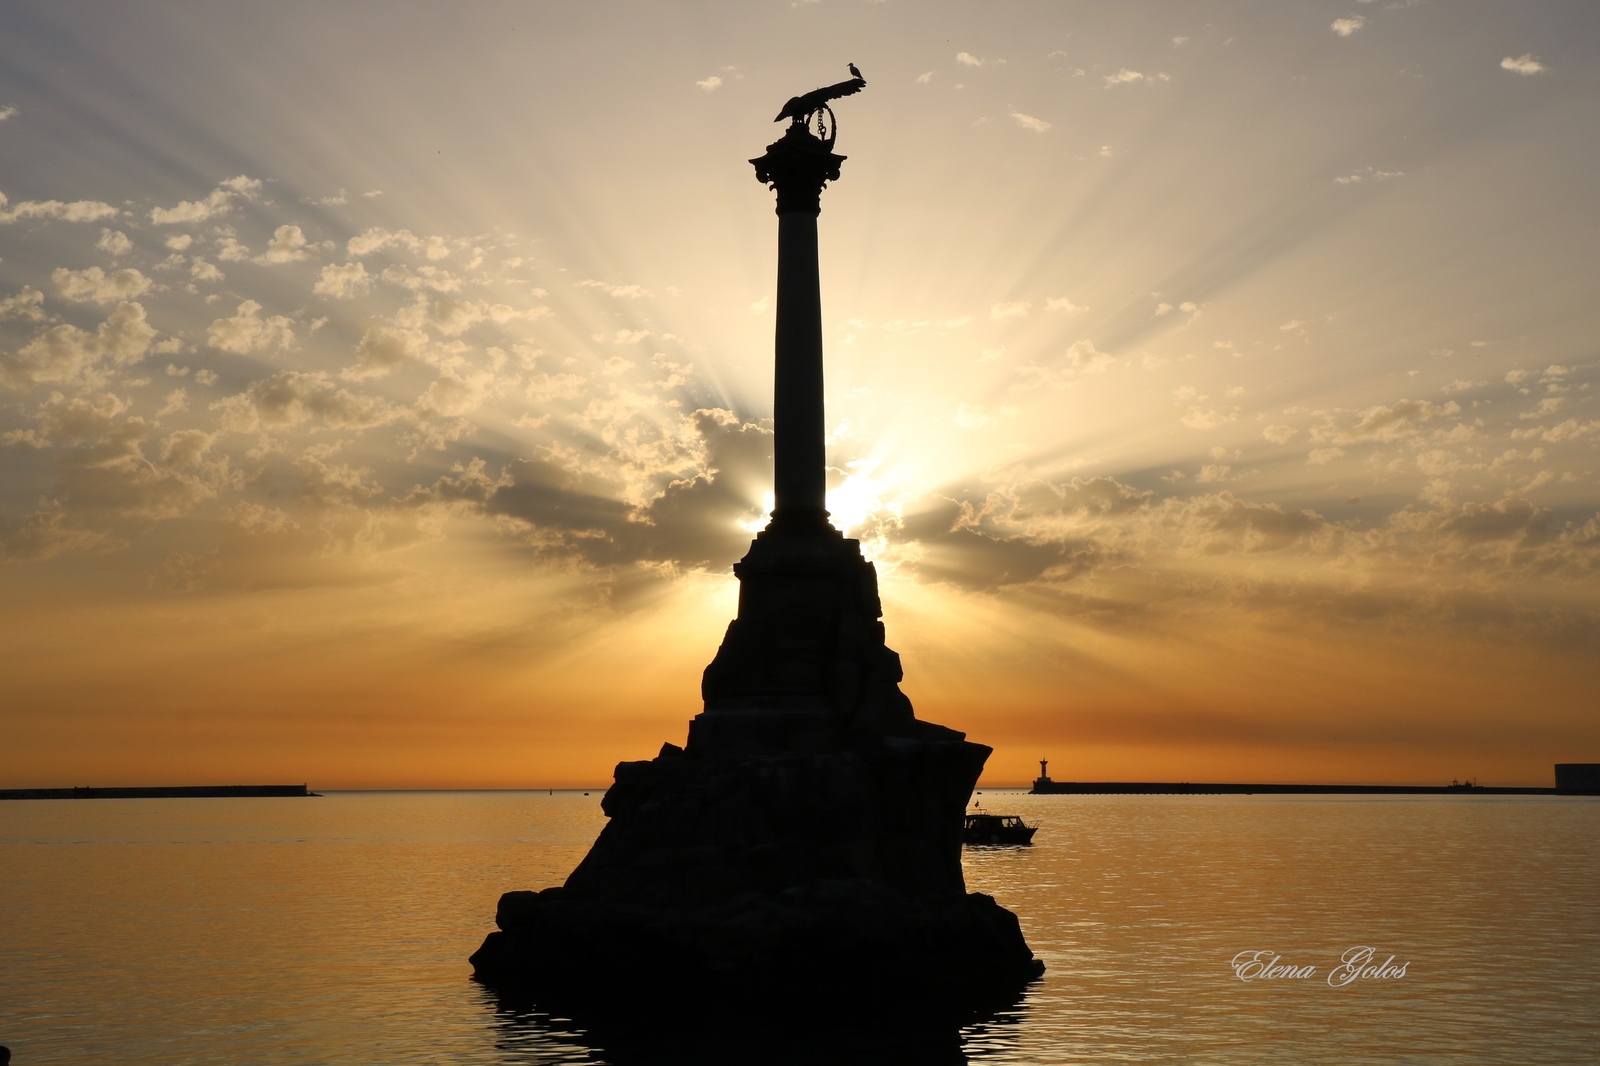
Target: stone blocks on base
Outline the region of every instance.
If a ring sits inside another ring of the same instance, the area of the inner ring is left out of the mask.
[[[966,741],[892,739],[827,753],[701,759],[668,745],[655,760],[621,764],[604,804],[611,821],[564,887],[503,895],[497,925],[471,960],[480,979],[523,986],[542,1000],[575,1012],[661,1012],[674,1015],[728,1011],[743,1016],[779,1016],[840,1005],[842,995],[886,1012],[956,1014],[1000,1005],[1042,970],[1023,939],[1016,917],[983,894],[966,894],[960,868],[960,814],[989,749]]]

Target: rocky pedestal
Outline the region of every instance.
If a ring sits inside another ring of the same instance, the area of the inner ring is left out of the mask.
[[[494,985],[517,984],[541,1002],[575,1015],[672,1015],[798,1016],[852,1006],[880,1012],[957,1015],[1004,1004],[1043,969],[1023,940],[1017,919],[988,896],[966,893],[961,867],[962,813],[990,750],[951,730],[917,720],[900,690],[899,657],[884,645],[874,570],[855,544],[830,529],[787,532],[768,528],[736,570],[741,582],[741,608],[703,682],[707,709],[692,722],[687,750],[668,743],[653,760],[621,763],[602,805],[611,821],[564,886],[503,895],[494,931],[471,959],[479,978]]]

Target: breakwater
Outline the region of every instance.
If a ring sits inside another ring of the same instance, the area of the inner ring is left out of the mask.
[[[224,785],[202,786],[106,787],[40,788],[28,789],[0,789],[0,800],[57,799],[190,798],[279,797],[309,797],[319,795],[310,791],[305,784],[293,785]]]
[[[1060,782],[1047,780],[1035,780],[1030,792],[1034,794],[1119,794],[1144,795],[1302,794],[1312,795],[1363,794],[1597,796],[1600,790],[1539,787],[1509,787],[1466,785],[1445,785],[1441,786],[1409,785],[1154,782]]]

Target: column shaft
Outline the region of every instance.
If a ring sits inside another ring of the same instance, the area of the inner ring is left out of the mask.
[[[818,261],[817,214],[813,211],[780,212],[775,347],[775,495],[774,522],[784,525],[817,523],[826,521],[824,385],[822,325]]]

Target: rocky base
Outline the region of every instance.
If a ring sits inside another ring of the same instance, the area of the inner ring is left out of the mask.
[[[563,887],[502,896],[495,931],[471,959],[477,976],[499,992],[514,986],[547,1009],[586,1019],[810,1020],[854,1015],[970,1017],[1006,1007],[1043,968],[1027,947],[1015,916],[984,895],[966,893],[961,863],[962,814],[991,749],[953,730],[919,720],[902,692],[900,659],[885,643],[875,569],[818,511],[809,520],[773,520],[735,569],[740,582],[740,608],[703,680],[704,711],[691,722],[686,749],[667,743],[652,760],[621,763],[602,804],[610,822]]]
[[[961,867],[961,823],[965,805],[990,749],[935,726],[933,741],[893,737],[828,752],[735,757],[703,757],[667,743],[654,760],[620,763],[601,806],[610,819],[585,859],[569,877],[565,888],[580,898],[674,910],[713,907],[750,892],[772,896],[821,881],[868,881],[917,896],[960,900],[966,893]]]
[[[722,1017],[775,1021],[855,1013],[883,1018],[908,1017],[950,1018],[980,1016],[1010,1005],[1044,968],[1026,945],[1015,916],[982,893],[933,902],[865,880],[834,880],[793,888],[776,895],[748,892],[711,907],[665,909],[581,899],[564,888],[505,893],[496,912],[500,931],[491,933],[471,959],[478,979],[498,989],[515,988],[549,1009],[579,1018],[662,1017],[685,1023]]]
[[[918,723],[923,738],[887,737],[825,752],[708,757],[668,744],[654,760],[622,763],[602,805],[611,821],[563,887],[505,893],[499,902],[496,931],[471,958],[477,977],[498,990],[514,985],[546,1008],[585,1018],[656,1016],[782,1020],[864,1011],[883,1016],[971,1017],[1004,1007],[1044,968],[1031,954],[1014,915],[983,894],[967,894],[962,876],[960,826],[966,800],[990,750],[950,730]]]

